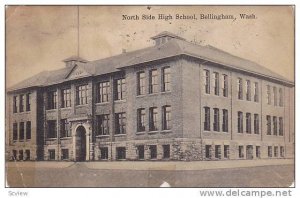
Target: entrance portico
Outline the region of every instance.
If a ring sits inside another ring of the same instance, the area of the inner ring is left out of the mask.
[[[72,125],[73,126],[71,126],[73,142],[73,160],[76,161],[87,161],[92,160],[92,157],[90,156],[91,151],[93,148],[90,144],[92,141],[90,139],[92,133],[91,128],[91,123],[89,119],[75,119],[70,121]]]

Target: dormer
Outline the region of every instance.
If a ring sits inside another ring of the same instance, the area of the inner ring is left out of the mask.
[[[151,40],[152,38],[155,42],[155,44],[156,46],[161,45],[167,42],[172,39],[185,40],[185,39],[174,34],[167,31],[163,31],[165,32],[162,32],[155,36],[151,37]]]
[[[80,57],[76,56],[72,56],[68,58],[63,60],[64,63],[65,61],[66,67],[68,67],[74,66],[78,63],[87,63],[88,61]]]

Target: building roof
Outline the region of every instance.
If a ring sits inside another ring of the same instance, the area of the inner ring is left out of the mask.
[[[256,63],[233,55],[209,45],[203,46],[191,43],[184,40],[177,36],[167,32],[163,32],[151,38],[155,38],[166,35],[172,35],[173,39],[163,44],[150,47],[130,52],[123,53],[115,56],[93,61],[87,61],[83,59],[74,66],[52,71],[46,71],[42,72],[19,83],[8,89],[8,91],[12,91],[32,87],[41,87],[59,83],[69,81],[68,77],[76,67],[80,67],[86,71],[89,75],[94,76],[106,74],[119,71],[125,67],[127,67],[162,59],[173,57],[180,55],[185,55],[206,61],[222,65],[229,68],[257,75],[291,85],[295,84],[294,83],[280,75]],[[80,57],[72,57],[77,59]],[[71,59],[69,58],[63,61]]]

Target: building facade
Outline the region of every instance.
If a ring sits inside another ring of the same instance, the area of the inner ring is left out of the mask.
[[[42,72],[14,86],[7,91],[7,148],[9,160],[66,160],[77,161],[120,160],[217,160],[273,158],[294,158],[294,84],[277,74],[255,63],[229,54],[211,46],[202,46],[191,43],[169,32],[163,32],[151,38],[156,42],[154,46],[131,52],[125,52],[119,55],[95,61],[88,61],[75,56],[64,60],[66,67],[59,70]]]

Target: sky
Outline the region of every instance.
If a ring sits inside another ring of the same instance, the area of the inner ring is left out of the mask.
[[[131,51],[154,45],[151,37],[163,31],[169,31],[182,37],[189,41],[204,45],[211,45],[234,55],[253,61],[278,73],[289,80],[294,81],[294,8],[287,6],[157,6],[79,6],[79,41],[78,37],[78,6],[6,6],[6,86],[9,87],[42,71],[59,69],[64,67],[62,60],[77,54],[79,43],[79,56],[90,61],[120,54],[122,50]],[[216,20],[210,19],[200,20],[200,14],[233,15],[237,20]],[[199,20],[174,20],[176,14],[196,15]],[[157,14],[173,15],[173,20],[157,20]],[[122,20],[124,15],[138,15],[141,20]],[[254,14],[256,19],[240,19],[240,14]],[[142,14],[155,16],[156,20],[142,20]]]

